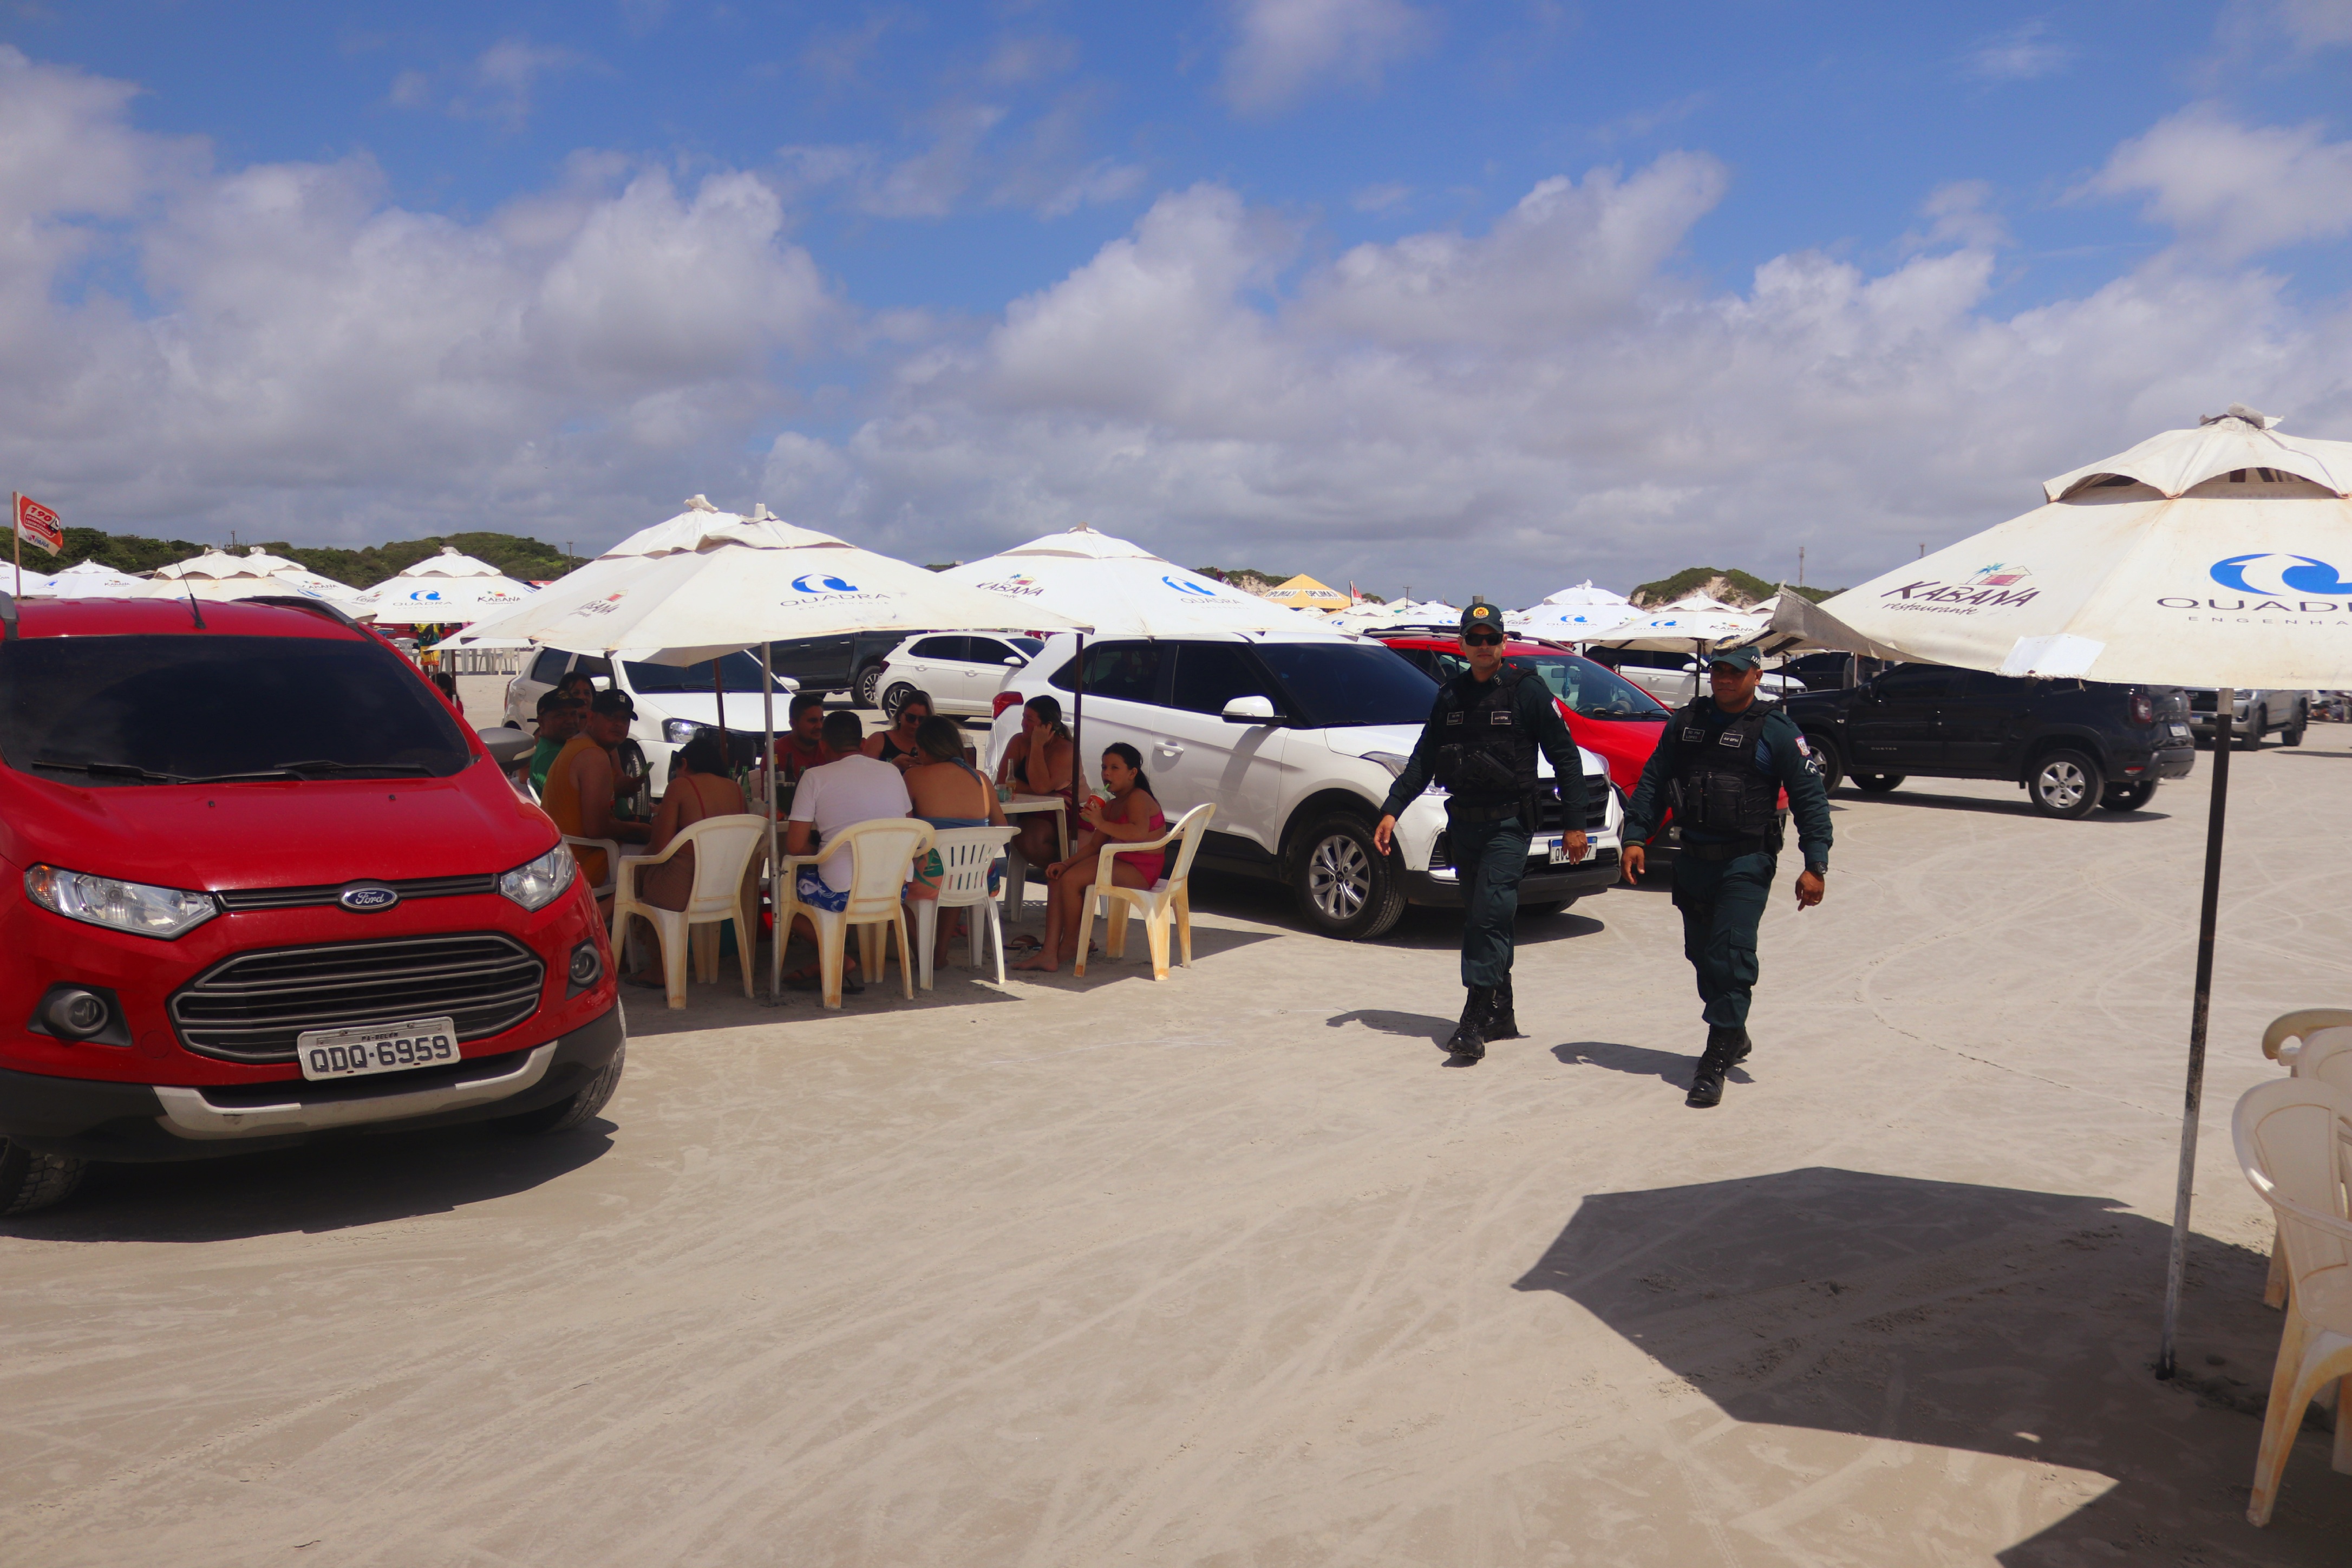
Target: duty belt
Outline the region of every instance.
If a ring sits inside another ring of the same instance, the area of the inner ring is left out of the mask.
[[[1453,820],[1465,823],[1490,823],[1518,816],[1522,812],[1523,802],[1514,802],[1494,806],[1470,806],[1449,798],[1446,808]]]
[[[1780,847],[1777,836],[1754,836],[1719,844],[1702,844],[1685,841],[1680,852],[1702,862],[1721,862],[1757,853],[1778,853]]]

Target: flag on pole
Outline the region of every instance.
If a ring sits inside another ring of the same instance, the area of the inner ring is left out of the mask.
[[[63,540],[60,520],[56,512],[19,492],[14,496],[14,525],[16,537],[33,542],[54,555],[62,552]]]

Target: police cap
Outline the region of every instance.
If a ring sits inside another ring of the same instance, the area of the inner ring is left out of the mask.
[[[1465,636],[1475,629],[1484,628],[1500,632],[1504,629],[1502,615],[1496,606],[1481,602],[1475,603],[1462,612],[1459,623],[1459,632]]]
[[[1760,668],[1760,654],[1753,646],[1715,649],[1708,657],[1709,666],[1727,666],[1742,670]]]

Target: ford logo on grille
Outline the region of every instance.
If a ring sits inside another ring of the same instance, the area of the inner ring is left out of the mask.
[[[400,900],[400,894],[393,888],[381,885],[363,884],[348,887],[341,891],[337,901],[345,909],[359,912],[373,912],[391,908]]]

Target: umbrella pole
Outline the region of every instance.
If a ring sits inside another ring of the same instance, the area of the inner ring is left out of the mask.
[[[720,735],[722,750],[727,759],[725,765],[731,774],[731,742],[729,735],[724,715],[723,673],[723,656],[716,656],[712,660],[716,723]]]
[[[1074,816],[1082,805],[1086,792],[1082,743],[1083,703],[1086,686],[1084,672],[1085,632],[1076,633],[1076,653],[1074,664],[1074,700],[1072,721],[1073,754],[1073,772],[1071,810]],[[1075,839],[1077,824],[1075,820],[1071,823],[1072,836]]]
[[[2217,691],[2213,747],[2214,773],[2210,807],[2176,1203],[2168,1264],[2163,1322],[2157,1376],[2168,1380],[2175,1373],[2176,1334],[2184,1273],[2199,1129],[2214,954],[2234,702],[2233,689],[2224,687]]]
[[[776,817],[778,773],[773,723],[772,643],[761,644],[762,698],[764,738],[761,772],[765,780],[770,906],[775,923],[772,942],[771,983],[767,998],[772,1005],[781,1002],[781,959],[789,933],[782,922],[782,880]],[[744,939],[756,942],[756,933]]]

